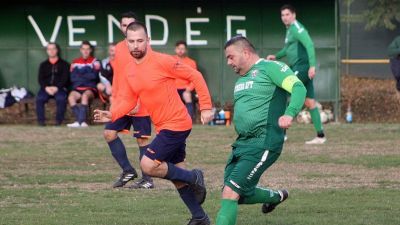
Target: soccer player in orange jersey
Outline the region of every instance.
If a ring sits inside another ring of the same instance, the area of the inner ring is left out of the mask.
[[[193,97],[192,97],[194,87],[192,83],[190,81],[182,79],[175,79],[178,92],[187,109],[189,114],[193,121],[195,113],[195,110],[193,102]],[[181,40],[176,42],[175,47],[175,53],[176,53],[175,57],[181,62],[197,70],[197,65],[195,61],[187,56],[187,44],[185,41]]]
[[[141,158],[148,147],[151,135],[151,123],[149,115],[143,106],[134,116],[130,115],[125,115],[117,120],[106,124],[104,132],[104,137],[110,148],[112,155],[118,163],[122,170],[121,174],[117,181],[114,183],[113,187],[121,187],[138,176],[136,171],[128,159],[125,147],[122,141],[118,136],[118,133],[122,131],[129,131],[131,126],[133,126],[134,133],[133,135],[136,139],[140,151],[139,158]],[[126,64],[133,60],[126,43],[125,39],[117,44],[115,48],[115,58],[110,62],[113,69],[112,101],[111,108],[113,108],[114,103],[117,103],[122,100],[118,98],[119,91],[123,83],[122,79]],[[142,178],[134,182],[129,188],[143,188],[147,189],[155,187],[151,177],[142,172]],[[136,15],[132,12],[122,13],[120,24],[121,31],[126,37],[126,29],[128,25],[136,20]]]
[[[158,133],[141,160],[141,168],[151,176],[170,180],[176,187],[183,201],[193,215],[188,225],[207,225],[211,222],[201,206],[206,197],[206,190],[202,171],[198,169],[190,170],[185,169],[185,142],[190,133],[192,126],[192,121],[176,90],[175,79],[179,78],[191,81],[198,93],[201,113],[201,119],[203,123],[208,123],[213,117],[211,100],[207,86],[200,72],[178,61],[172,56],[153,51],[149,46],[149,39],[146,26],[139,22],[133,22],[128,26],[126,39],[131,56],[135,59],[127,65],[124,76],[124,84],[117,97],[124,100],[115,103],[110,111],[95,110],[94,122],[104,122],[115,121],[134,109],[136,110],[144,106],[148,111]],[[141,98],[138,106],[137,98]]]

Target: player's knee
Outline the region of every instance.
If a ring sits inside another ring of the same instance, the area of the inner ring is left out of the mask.
[[[240,195],[233,190],[233,189],[228,186],[225,185],[222,192],[222,198],[225,199],[229,199],[238,200],[240,197]]]
[[[160,165],[149,158],[145,156],[144,156],[141,161],[140,164],[142,171],[146,174],[151,175],[149,176],[154,176],[156,175],[156,171],[157,169]]]
[[[117,132],[113,130],[104,130],[103,134],[104,138],[107,142],[110,142],[114,140],[118,137]]]
[[[140,146],[145,146],[149,144],[149,139],[147,138],[136,138],[137,144]]]

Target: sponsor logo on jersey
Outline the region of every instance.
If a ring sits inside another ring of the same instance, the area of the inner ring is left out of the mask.
[[[251,172],[247,177],[248,180],[251,180],[254,175],[258,170],[264,163],[266,160],[268,156],[269,151],[267,150],[266,150],[261,158],[260,162],[255,166]]]
[[[256,77],[259,71],[257,70],[253,70],[251,73],[251,77],[254,78]]]
[[[251,89],[253,86],[254,81],[248,81],[244,83],[240,83],[236,85],[235,84],[234,92],[237,93],[235,92],[241,91],[247,89]]]

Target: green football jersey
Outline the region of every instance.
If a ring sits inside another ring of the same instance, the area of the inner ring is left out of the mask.
[[[250,144],[263,148],[269,145],[268,139],[271,138],[282,144],[283,140],[283,131],[278,125],[278,118],[284,114],[295,117],[302,107],[304,103],[305,95],[306,91],[301,81],[296,77],[291,69],[286,64],[276,61],[271,61],[260,59],[251,68],[248,72],[237,80],[234,90],[234,116],[233,120],[235,129],[239,136],[233,146]],[[291,101],[286,109],[287,96],[287,92],[292,93]]]
[[[286,56],[287,57],[288,65],[292,68],[307,68],[311,66],[315,67],[316,63],[315,52],[314,45],[312,40],[306,29],[301,23],[296,20],[287,28],[285,40],[285,45],[283,49],[276,53],[276,59],[280,59]]]

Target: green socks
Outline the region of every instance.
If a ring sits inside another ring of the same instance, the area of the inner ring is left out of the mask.
[[[269,203],[279,203],[281,199],[279,192],[271,190],[272,189],[267,189],[256,187],[255,192],[252,196],[241,198],[240,197],[239,202],[235,200],[227,199],[221,199],[221,207],[217,215],[216,225],[235,225],[236,223],[237,214],[238,208],[238,204],[246,204]]]
[[[280,194],[276,191],[271,190],[271,189],[256,187],[255,192],[252,196],[240,198],[239,200],[239,204],[248,204],[267,203],[279,203],[281,199],[281,198]]]
[[[221,207],[217,215],[216,224],[217,225],[235,225],[236,223],[237,214],[238,206],[238,201],[229,199],[222,199],[221,202]]]
[[[317,133],[321,133],[323,130],[323,129],[322,125],[319,111],[317,107],[316,107],[312,109],[309,109],[310,115],[314,126],[317,132]]]

